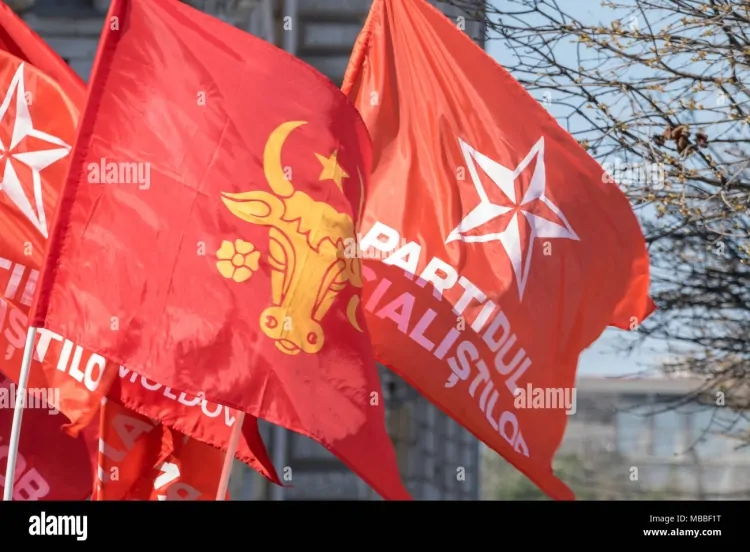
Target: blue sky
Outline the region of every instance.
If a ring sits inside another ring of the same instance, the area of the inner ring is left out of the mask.
[[[579,364],[579,375],[594,376],[608,376],[615,377],[634,374],[645,371],[663,353],[658,345],[648,344],[641,347],[629,356],[616,352],[617,347],[626,342],[629,336],[628,332],[608,328],[591,348],[582,353]],[[602,7],[599,0],[557,0],[562,10],[586,22],[607,24],[616,17],[613,9]],[[503,65],[510,65],[514,54],[498,40],[490,40],[487,45],[487,52]],[[552,103],[548,108],[552,114],[557,116],[554,103],[554,94],[550,99]],[[565,56],[565,46],[555,48],[556,55]],[[570,46],[570,55],[575,56],[575,44],[571,41]],[[531,18],[527,23],[534,24]],[[537,97],[541,101],[545,98]]]

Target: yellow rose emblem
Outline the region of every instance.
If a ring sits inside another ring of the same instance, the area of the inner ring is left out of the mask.
[[[218,270],[221,275],[238,283],[247,281],[259,267],[260,252],[255,250],[255,246],[251,243],[238,239],[233,243],[227,240],[223,241],[220,248],[216,253],[217,258],[219,259],[216,265]]]

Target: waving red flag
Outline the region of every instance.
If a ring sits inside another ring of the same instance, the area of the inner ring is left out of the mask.
[[[4,4],[0,4],[0,82],[3,93],[0,105],[0,140],[3,150],[12,154],[3,159],[0,166],[3,176],[0,199],[0,291],[0,371],[18,382],[27,325],[27,316],[47,247],[47,239],[70,158],[69,153],[86,93],[86,86],[54,51]],[[69,420],[66,430],[74,439],[95,416],[105,393],[142,414],[158,420],[195,438],[225,451],[237,413],[226,407],[164,388],[155,394],[153,384],[135,380],[126,369],[58,334],[42,329],[38,334],[28,385],[29,389],[59,389],[52,400],[62,413],[52,417],[57,426],[47,418],[37,427],[35,413],[22,427],[21,456],[37,457],[37,463],[55,464],[61,456],[40,457],[44,449],[26,453],[25,448],[29,442],[67,442],[58,431]],[[236,456],[275,483],[280,483],[258,431],[257,419],[246,416]],[[0,443],[10,435],[11,421],[0,425]],[[66,469],[78,471],[79,467],[66,463]],[[84,432],[98,434],[96,425]],[[71,486],[77,480],[71,474]]]
[[[225,455],[222,451],[179,433],[155,421],[108,400],[101,411],[98,463],[98,474],[94,500],[215,500]]]
[[[202,396],[192,396],[182,392],[177,392],[156,382],[151,381],[121,366],[119,372],[119,379],[108,392],[109,403],[118,402],[131,410],[147,417],[158,420],[165,425],[226,453],[234,424],[238,418],[238,411],[223,405],[209,402]],[[257,417],[246,415],[244,419],[235,457],[251,467],[275,484],[282,485],[260,434]],[[189,462],[182,467],[183,475],[193,464]]]
[[[47,239],[69,163],[71,149],[85,93],[85,85],[55,53],[4,4],[0,8],[0,151],[5,152],[0,164],[0,290],[4,290],[0,296],[0,354],[3,360],[0,370],[16,382],[19,378],[29,310],[47,247]],[[115,378],[117,366],[112,366],[111,377],[105,377],[104,359],[98,355],[82,358],[80,352],[61,343],[60,355],[54,358],[51,349],[40,343],[28,382],[28,388],[59,388],[60,409],[66,416],[80,422],[81,428],[92,419],[109,382]]]
[[[311,437],[326,446],[386,498],[408,498],[398,473],[394,450],[385,429],[383,401],[375,364],[358,307],[362,283],[359,259],[347,256],[347,246],[353,243],[371,158],[367,131],[353,106],[330,82],[312,68],[263,41],[173,0],[113,1],[108,20],[118,22],[104,31],[70,170],[39,291],[35,324],[53,330],[165,386],[239,409]]]
[[[365,309],[377,359],[404,377],[425,396],[513,464],[555,499],[574,498],[569,489],[553,475],[550,464],[565,431],[567,410],[575,409],[573,389],[578,355],[598,337],[608,323],[632,329],[651,312],[648,257],[639,225],[626,199],[616,186],[603,183],[603,170],[513,78],[436,9],[423,0],[376,0],[355,49],[343,87],[363,116],[373,140],[374,166],[364,214],[361,250],[365,258]]]
[[[64,416],[51,406],[48,401],[55,389],[45,389],[22,395],[25,402],[24,429],[21,434],[19,453],[16,467],[13,500],[22,501],[53,500],[83,500],[92,495],[94,466],[90,452],[96,449],[97,441],[96,428],[87,429],[76,438],[70,437],[59,430],[65,422]],[[4,490],[9,446],[8,438],[11,432],[13,409],[19,400],[15,383],[0,376],[0,491]]]
[[[47,247],[47,240],[59,195],[67,170],[80,111],[61,86],[33,65],[0,50],[0,151],[4,152],[0,165],[0,279],[0,354],[2,358],[0,369],[7,376],[17,382],[19,378],[29,310]],[[102,380],[104,361],[102,357],[88,358],[92,366],[80,365],[81,355],[67,348],[53,363],[50,354],[45,361],[33,364],[28,383],[29,388],[57,388],[61,389],[59,408],[67,415],[80,413],[84,425],[95,413],[86,414],[90,394],[99,394],[93,401],[97,404],[104,391],[99,384]]]

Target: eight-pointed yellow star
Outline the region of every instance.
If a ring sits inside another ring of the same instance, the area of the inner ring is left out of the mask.
[[[334,180],[339,189],[343,191],[342,180],[349,177],[349,176],[343,169],[337,160],[338,151],[336,149],[329,158],[316,153],[316,156],[323,166],[323,170],[320,176],[319,180],[324,180],[329,179]]]

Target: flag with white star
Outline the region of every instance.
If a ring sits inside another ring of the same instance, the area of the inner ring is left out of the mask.
[[[0,49],[0,230],[0,289],[5,291],[0,299],[2,317],[8,327],[0,333],[0,351],[4,358],[1,369],[9,377],[17,381],[23,352],[27,323],[27,315],[33,299],[47,247],[47,242],[61,189],[66,176],[79,115],[79,111],[60,86],[35,66]],[[54,366],[45,377],[42,371],[32,370],[31,385],[40,387],[55,386],[58,378]]]
[[[424,0],[374,0],[366,25],[355,47],[343,87],[364,118],[373,141],[374,165],[363,214],[362,244],[367,297],[365,315],[377,359],[403,377],[448,414],[528,476],[552,498],[567,499],[574,495],[551,471],[551,463],[565,430],[567,410],[541,401],[535,408],[527,407],[522,396],[539,391],[542,397],[571,395],[579,355],[609,324],[632,330],[654,309],[648,294],[649,260],[637,219],[618,187],[604,183],[602,168],[551,117],[544,108],[451,21]]]

